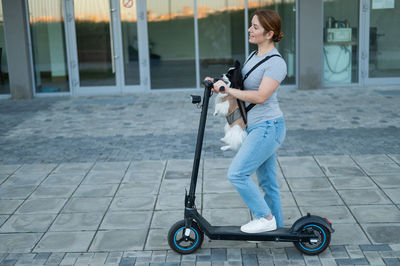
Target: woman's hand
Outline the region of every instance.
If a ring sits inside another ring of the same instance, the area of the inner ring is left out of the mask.
[[[203,80],[208,81],[212,81],[210,82],[214,83],[214,78],[208,77],[207,77]]]
[[[218,81],[214,83],[214,87],[213,87],[212,91],[216,93],[228,93],[228,90],[229,88],[226,83],[221,80],[218,80]],[[220,91],[221,87],[224,87],[224,91],[222,92]]]

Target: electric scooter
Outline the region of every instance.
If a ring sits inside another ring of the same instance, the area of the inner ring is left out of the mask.
[[[292,242],[297,249],[303,253],[309,255],[317,255],[324,251],[330,244],[331,235],[334,231],[332,225],[328,219],[313,215],[308,214],[300,218],[293,224],[291,228],[278,228],[278,230],[251,234],[242,232],[239,226],[213,226],[204,218],[198,212],[195,205],[195,193],[205,128],[209,102],[212,92],[213,83],[209,81],[202,82],[205,86],[203,101],[199,126],[189,194],[186,191],[184,205],[185,203],[184,219],[177,222],[170,228],[168,235],[168,242],[170,247],[179,254],[189,254],[194,252],[201,247],[205,233],[211,240],[230,240],[253,241],[265,241]],[[200,106],[201,100],[201,96],[192,95],[192,103]]]

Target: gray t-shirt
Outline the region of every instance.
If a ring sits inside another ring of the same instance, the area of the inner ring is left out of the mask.
[[[285,62],[282,57],[274,56],[256,68],[248,77],[244,82],[244,90],[258,90],[264,76],[274,79],[280,83],[283,81],[287,73],[287,67]],[[249,126],[269,120],[275,119],[284,115],[280,109],[277,97],[278,87],[272,95],[262,104],[257,104],[251,109],[247,115],[248,125]],[[254,55],[242,68],[242,77],[255,65],[264,58],[274,54],[279,54],[278,50],[275,48],[263,56]],[[250,104],[247,102],[246,106]]]

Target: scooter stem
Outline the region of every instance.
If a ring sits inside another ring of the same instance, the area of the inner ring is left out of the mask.
[[[211,95],[211,90],[214,83],[205,81],[203,84],[205,85],[203,100],[201,115],[199,125],[197,140],[192,172],[189,194],[185,203],[185,206],[190,208],[194,207],[195,197],[195,193],[196,187],[201,156],[203,141],[206,122],[209,102],[209,99]]]

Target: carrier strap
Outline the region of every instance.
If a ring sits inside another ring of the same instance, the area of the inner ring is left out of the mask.
[[[271,58],[276,56],[281,57],[279,54],[274,54],[269,56],[268,56],[263,59],[254,66],[253,67],[253,68],[246,73],[244,77],[242,82],[244,83],[244,82],[251,73],[259,66]],[[256,104],[252,103],[253,104],[249,104],[245,109],[246,113],[250,111]],[[249,58],[245,63],[245,64],[255,55],[257,51],[255,51]],[[244,111],[240,110],[242,114],[242,112]],[[241,109],[240,107],[239,109]]]
[[[234,122],[241,117],[240,110],[240,108],[236,109],[235,110],[230,115],[226,116],[227,121],[230,126],[233,122]]]

